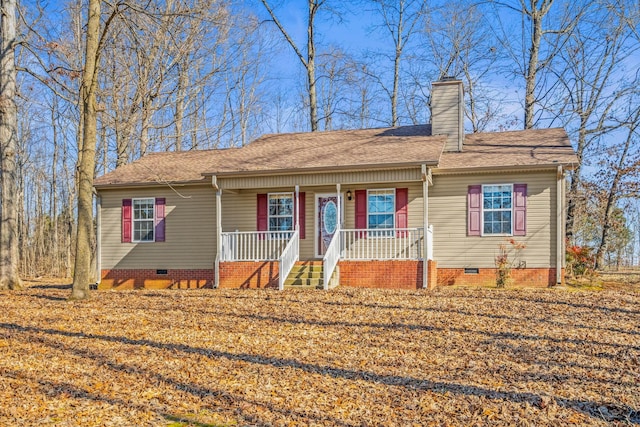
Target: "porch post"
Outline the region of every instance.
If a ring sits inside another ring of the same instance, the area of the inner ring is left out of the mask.
[[[341,225],[341,220],[342,216],[341,215],[342,211],[341,200],[341,184],[337,182],[336,186],[337,198],[337,215],[336,222],[338,227],[337,230],[339,230]]]
[[[422,168],[423,194],[423,245],[423,288],[428,289],[430,284],[428,279],[429,275],[428,274],[429,260],[432,256],[429,252],[429,246],[428,242],[429,236],[429,227],[428,204],[428,189],[430,178],[430,171],[423,163]]]
[[[299,185],[295,185],[295,210],[296,214],[295,223],[295,230],[299,230],[300,229],[299,224],[300,226],[300,219],[299,198]]]

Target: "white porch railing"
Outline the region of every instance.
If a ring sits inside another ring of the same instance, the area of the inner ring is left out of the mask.
[[[263,231],[241,232],[238,231],[234,232],[221,232],[222,246],[220,261],[224,262],[235,261],[274,261],[279,259],[285,248],[293,235],[294,231]]]
[[[328,290],[329,286],[329,282],[333,274],[340,259],[341,247],[341,237],[340,228],[338,227],[332,238],[331,242],[328,246],[323,259],[323,289]]]
[[[323,288],[328,290],[329,282],[340,260],[424,260],[423,242],[425,237],[423,228],[396,228],[392,229],[337,229],[323,257],[323,269],[324,273]],[[279,289],[283,289],[286,279],[299,257],[299,230],[291,231],[225,232],[221,233],[221,252],[215,262],[252,261],[279,261]],[[433,249],[433,227],[429,226],[426,234],[429,259],[432,259]]]
[[[299,230],[295,230],[288,243],[282,252],[281,256],[279,258],[279,290],[283,290],[285,281],[299,257]]]
[[[423,228],[405,228],[401,229],[396,228],[392,229],[344,229],[340,231],[341,237],[341,254],[340,258],[346,260],[415,260],[423,258],[423,239],[424,237]]]

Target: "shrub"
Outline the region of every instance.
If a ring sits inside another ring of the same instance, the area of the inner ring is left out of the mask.
[[[521,252],[526,246],[526,245],[511,238],[502,243],[498,247],[499,251],[495,258],[496,272],[496,286],[499,288],[504,288],[512,283],[511,270],[518,261]]]
[[[568,246],[566,252],[566,264],[567,274],[571,277],[593,276],[595,272],[594,268],[595,262],[595,256],[591,247],[574,245],[572,246]]]

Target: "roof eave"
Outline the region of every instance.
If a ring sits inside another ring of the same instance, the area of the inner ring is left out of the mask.
[[[541,164],[531,164],[491,166],[471,167],[441,168],[437,168],[433,169],[433,175],[459,174],[463,174],[479,172],[504,172],[524,170],[557,170],[558,166],[562,166],[564,169],[571,170],[575,169],[576,164],[572,162],[551,162],[553,163]]]
[[[111,189],[129,188],[148,187],[156,187],[179,186],[198,184],[208,184],[209,182],[205,178],[197,180],[177,181],[157,182],[159,181],[135,182],[123,182],[119,183],[97,184],[94,183],[94,187],[96,190]]]

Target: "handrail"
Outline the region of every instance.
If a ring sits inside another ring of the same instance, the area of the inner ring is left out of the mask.
[[[340,260],[341,246],[340,244],[341,238],[340,228],[338,227],[335,232],[327,249],[323,258],[323,289],[328,290],[329,286],[329,282],[335,270],[339,260]]]
[[[279,290],[283,290],[285,281],[299,257],[299,230],[296,229],[291,238],[282,252],[281,256],[279,258]]]
[[[422,241],[424,237],[424,232],[423,228],[390,228],[388,229],[344,229],[340,230],[342,246],[341,255],[341,259],[348,260],[420,260],[424,258]]]

